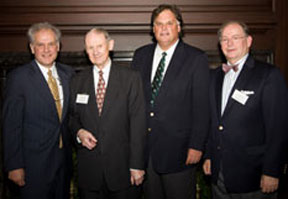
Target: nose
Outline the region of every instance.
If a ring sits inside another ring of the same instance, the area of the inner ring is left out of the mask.
[[[228,47],[229,46],[233,45],[233,39],[228,39],[227,42]]]
[[[162,24],[161,28],[162,30],[166,30],[168,25],[169,24],[164,23],[166,24]]]
[[[98,53],[98,52],[97,48],[93,48],[93,55],[97,55]]]
[[[48,45],[44,45],[44,52],[49,52],[50,48],[50,46]]]

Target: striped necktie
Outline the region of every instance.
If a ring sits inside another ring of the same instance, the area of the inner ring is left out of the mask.
[[[165,60],[166,62],[165,56],[166,58],[167,54],[168,53],[164,52],[162,53],[162,57],[158,65],[155,76],[154,77],[152,84],[152,96],[151,101],[150,101],[152,106],[154,105],[155,99],[157,96],[159,92],[163,79],[163,73],[165,65]]]

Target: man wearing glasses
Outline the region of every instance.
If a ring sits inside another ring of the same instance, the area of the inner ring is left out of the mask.
[[[221,26],[218,33],[221,48],[227,60],[227,63],[213,71],[211,77],[211,92],[210,90],[211,114],[210,137],[208,143],[206,158],[203,168],[206,175],[212,175],[212,187],[214,199],[233,199],[239,198],[252,199],[277,198],[277,189],[281,172],[281,168],[285,154],[285,143],[287,146],[288,102],[288,94],[286,85],[283,77],[278,69],[272,65],[255,60],[249,52],[252,42],[252,37],[249,33],[248,27],[244,23],[236,21],[229,21]]]

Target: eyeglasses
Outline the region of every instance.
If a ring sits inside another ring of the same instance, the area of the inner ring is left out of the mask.
[[[248,37],[246,36],[232,36],[231,38],[227,38],[225,37],[220,39],[220,42],[223,44],[227,44],[229,41],[238,42],[242,39]]]

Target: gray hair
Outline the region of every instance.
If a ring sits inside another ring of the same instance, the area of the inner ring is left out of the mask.
[[[223,30],[224,28],[228,26],[228,25],[235,24],[239,25],[242,29],[245,35],[245,36],[249,36],[250,35],[250,31],[247,25],[243,22],[234,20],[229,20],[231,21],[228,21],[222,24],[217,33],[218,34],[218,38],[220,42],[222,36]]]
[[[28,38],[30,43],[34,43],[35,39],[34,37],[36,33],[42,30],[49,30],[53,31],[56,37],[56,40],[59,44],[61,37],[61,32],[58,28],[51,24],[47,22],[43,22],[41,23],[37,23],[32,25],[29,29],[27,33]]]
[[[103,34],[106,40],[108,41],[112,39],[109,34],[108,31],[104,30],[106,29],[100,28],[95,27],[93,28],[86,33],[85,38],[86,40],[87,35],[92,32],[99,34]]]

